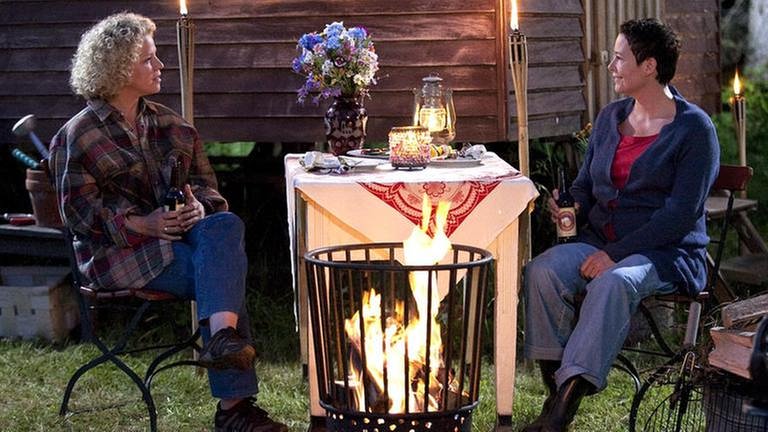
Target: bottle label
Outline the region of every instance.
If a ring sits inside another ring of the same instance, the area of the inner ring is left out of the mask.
[[[557,220],[557,238],[567,238],[575,236],[577,234],[576,229],[576,216],[574,207],[560,208]]]
[[[164,210],[165,212],[172,211],[180,210],[184,207],[185,203],[183,202],[177,202],[177,203],[169,205],[169,204],[164,205]]]

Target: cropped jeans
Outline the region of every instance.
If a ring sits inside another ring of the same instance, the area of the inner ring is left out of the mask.
[[[656,294],[666,294],[676,291],[674,284],[661,281],[654,266],[645,256],[637,254],[626,257],[592,280],[584,279],[580,274],[579,268],[585,259],[600,249],[585,243],[571,243],[554,246],[528,263],[525,269],[525,336],[524,353],[529,359],[561,361],[561,365],[554,376],[558,387],[572,377],[580,375],[601,391],[605,387],[608,373],[623,344],[629,330],[631,319],[643,298]],[[587,293],[581,305],[578,322],[574,323],[575,313],[574,296],[578,293]]]
[[[154,279],[146,287],[150,289],[171,293],[181,298],[195,300],[204,343],[211,337],[208,319],[213,313],[224,311],[235,312],[238,316],[237,332],[244,338],[251,340],[250,325],[245,303],[245,278],[247,270],[247,259],[244,249],[244,225],[241,219],[233,213],[219,212],[205,217],[197,223],[184,236],[182,240],[173,242],[174,260]],[[253,367],[246,370],[229,369],[225,370],[208,370],[209,386],[214,397],[224,399],[236,399],[256,395],[258,391],[258,381]]]

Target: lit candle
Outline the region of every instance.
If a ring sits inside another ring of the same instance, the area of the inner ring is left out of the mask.
[[[519,30],[518,13],[517,3],[516,5],[517,0],[511,0],[510,26],[513,31],[515,31]]]
[[[409,126],[405,127],[395,127],[391,129],[388,135],[388,139],[390,151],[390,162],[393,167],[398,168],[425,168],[429,160],[429,147],[431,140],[431,136],[428,130],[422,126]]]
[[[517,0],[511,0],[510,27],[511,31],[509,37],[509,58],[517,110],[518,136],[519,168],[522,174],[527,176],[529,171],[528,126],[527,99],[528,69],[527,48],[527,40],[525,35],[521,32],[519,28]]]
[[[446,109],[441,107],[435,108],[427,108],[421,107],[419,114],[419,125],[426,127],[431,132],[439,132],[446,128]]]
[[[734,126],[737,138],[739,161],[740,165],[745,166],[747,165],[746,149],[746,99],[743,93],[742,83],[737,70],[733,82],[733,89],[734,95],[732,99]]]
[[[526,37],[519,28],[517,0],[511,0],[509,47],[509,57],[515,101],[517,127],[518,131],[518,152],[519,170],[525,176],[529,176],[530,170],[528,132],[528,103],[527,99],[528,87],[528,50]],[[520,258],[523,264],[531,259],[531,237],[530,212],[523,212],[519,220],[521,237],[520,244]],[[497,408],[508,402],[497,398]]]
[[[517,0],[511,0],[510,25],[510,50],[511,57],[509,61],[519,63],[527,60],[523,58],[526,54],[525,49],[526,40],[519,28],[519,21],[517,4]]]
[[[177,22],[177,40],[179,63],[181,106],[182,115],[189,123],[194,124],[193,93],[194,41],[194,25],[191,18],[188,17],[188,10],[185,0],[180,0],[180,17]]]

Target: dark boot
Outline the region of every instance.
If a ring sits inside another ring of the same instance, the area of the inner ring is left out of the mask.
[[[543,404],[542,410],[538,417],[533,422],[522,429],[522,432],[538,432],[549,414],[549,412],[553,405],[557,394],[557,388],[555,378],[555,373],[560,366],[560,361],[545,360],[538,361],[543,381],[548,391],[548,395]]]
[[[585,395],[593,393],[595,388],[592,384],[579,376],[575,376],[564,383],[558,391],[553,404],[546,419],[541,426],[540,432],[565,432],[574,418],[580,403]]]

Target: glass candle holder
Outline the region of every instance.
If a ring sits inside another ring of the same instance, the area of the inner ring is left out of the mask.
[[[429,147],[431,140],[431,136],[427,128],[420,126],[405,126],[403,127],[395,127],[390,130],[388,138],[390,153],[390,162],[393,167],[398,168],[425,168],[429,161]]]
[[[452,95],[452,89],[442,86],[442,78],[432,75],[422,79],[423,87],[413,89],[414,101],[413,125],[419,125],[428,129],[432,138],[432,144],[437,145],[449,144],[454,138],[456,134],[455,130],[456,116]]]

